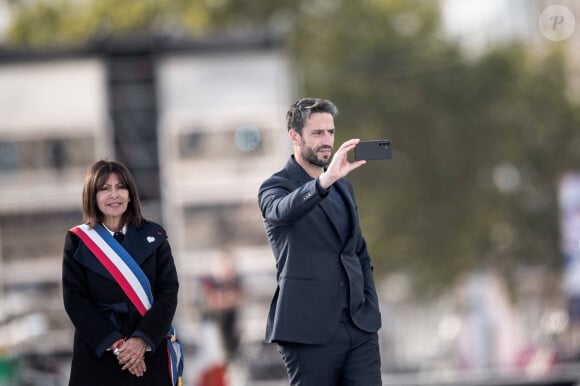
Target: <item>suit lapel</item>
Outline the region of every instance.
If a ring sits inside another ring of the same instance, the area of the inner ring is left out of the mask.
[[[351,191],[349,188],[345,179],[341,179],[336,182],[334,186],[337,190],[342,196],[344,200],[347,205],[347,209],[349,212],[352,222],[352,229],[356,229],[358,226],[358,217],[356,211],[356,205]]]
[[[332,204],[329,199],[323,199],[319,204],[320,208],[321,208],[328,218],[334,229],[337,237],[340,238],[340,235],[336,219],[336,213],[332,206]]]
[[[343,198],[352,219],[352,226],[347,245],[347,247],[352,239],[352,230],[358,227],[355,204],[352,195],[345,179],[339,179],[333,186]],[[294,156],[291,156],[286,165],[285,169],[290,179],[296,183],[296,188],[297,188],[312,180],[313,178],[307,174],[301,166],[295,161]],[[337,237],[340,239],[340,235],[337,223],[335,210],[332,207],[332,203],[327,199],[323,199],[318,205],[325,214],[331,223]]]
[[[356,207],[351,190],[349,188],[348,183],[345,179],[341,179],[335,183],[334,186],[342,197],[347,207],[347,210],[349,213],[351,221],[351,226],[348,238],[344,245],[343,251],[354,251],[355,245],[354,229],[358,229],[358,217],[356,211]]]
[[[143,227],[138,230],[133,227],[129,227],[123,241],[122,245],[136,262],[141,265],[167,237],[165,233],[161,232],[157,227],[152,227],[146,222]]]
[[[78,247],[73,256],[74,259],[88,269],[112,281],[116,281],[100,262],[92,253],[85,244],[81,241]]]

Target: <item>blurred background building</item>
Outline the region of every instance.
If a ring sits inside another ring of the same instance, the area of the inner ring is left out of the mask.
[[[199,279],[211,272],[222,248],[234,249],[237,268],[246,279],[246,290],[257,302],[270,295],[274,279],[271,253],[266,243],[255,196],[261,179],[286,160],[289,149],[284,133],[284,116],[291,97],[291,75],[287,61],[273,36],[258,35],[240,39],[229,38],[215,41],[105,41],[93,46],[50,53],[7,51],[0,52],[0,267],[0,349],[26,355],[69,351],[73,332],[62,307],[60,277],[63,241],[67,229],[82,221],[80,210],[82,184],[88,166],[100,158],[118,159],[126,164],[134,174],[146,214],[165,225],[169,234],[181,281],[180,304],[176,323],[181,327],[181,339],[191,347],[195,345],[201,295]],[[263,334],[264,322],[261,315],[251,315],[254,304],[250,302],[245,309],[253,318],[254,338]]]

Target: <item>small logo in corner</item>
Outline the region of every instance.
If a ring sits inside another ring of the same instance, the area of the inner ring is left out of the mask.
[[[570,9],[562,5],[553,5],[544,9],[540,15],[538,24],[541,32],[548,39],[552,41],[562,41],[567,39],[571,36],[575,29],[575,19],[574,15],[570,10]]]

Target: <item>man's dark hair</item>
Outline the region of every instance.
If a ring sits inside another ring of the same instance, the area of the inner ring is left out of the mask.
[[[338,113],[338,109],[331,101],[317,98],[302,98],[299,99],[291,105],[289,110],[286,115],[288,132],[293,128],[298,134],[302,134],[302,130],[305,124],[306,120],[310,117],[312,113],[328,113],[335,117]]]

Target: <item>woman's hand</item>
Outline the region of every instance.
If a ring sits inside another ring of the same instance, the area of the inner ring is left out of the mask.
[[[136,376],[139,377],[143,376],[146,371],[146,366],[144,358],[141,358],[140,360],[135,363],[135,364],[128,368],[128,370],[131,374]]]
[[[146,364],[145,366],[144,356],[147,346],[146,342],[142,339],[137,337],[132,337],[127,340],[119,349],[117,357],[119,363],[122,367],[123,370],[128,370],[132,374],[139,377],[143,375],[146,370]]]

